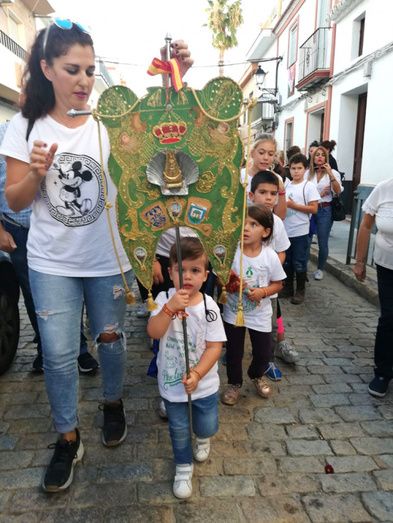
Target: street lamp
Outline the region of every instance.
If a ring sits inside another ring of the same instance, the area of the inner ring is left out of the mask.
[[[281,56],[271,58],[263,58],[257,61],[258,66],[254,74],[257,87],[261,94],[261,95],[258,101],[261,105],[261,121],[266,120],[271,120],[270,130],[274,133],[277,123],[277,116],[276,116],[280,109],[280,98],[278,90],[278,68],[279,64],[282,60]],[[264,82],[267,74],[262,67],[261,62],[276,61],[275,82],[274,88],[269,88],[263,87]],[[264,104],[269,104],[272,109],[268,109],[268,116],[264,115]]]
[[[265,79],[267,73],[263,70],[260,64],[259,64],[257,69],[255,73],[256,83],[257,87],[260,89],[261,89]]]

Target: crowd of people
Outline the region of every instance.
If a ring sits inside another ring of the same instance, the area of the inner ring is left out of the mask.
[[[21,110],[10,122],[0,149],[7,160],[5,228],[0,230],[0,241],[14,257],[23,252],[24,268],[20,272],[20,282],[35,333],[54,424],[59,436],[41,486],[47,492],[61,492],[72,484],[74,465],[83,458],[84,449],[78,424],[78,368],[82,356],[81,321],[84,306],[88,314],[90,334],[97,348],[103,388],[103,412],[102,443],[107,447],[118,446],[127,436],[127,426],[123,400],[123,384],[126,367],[125,288],[107,228],[107,220],[100,198],[101,179],[97,175],[92,192],[81,204],[91,219],[82,221],[58,181],[60,176],[74,178],[100,171],[100,153],[96,124],[89,114],[71,120],[67,113],[70,109],[85,110],[93,86],[95,61],[93,42],[86,28],[69,21],[56,20],[38,33],[29,58]],[[182,281],[180,285],[178,250],[174,247],[174,231],[168,231],[161,239],[154,269],[154,295],[157,306],[148,320],[147,335],[159,342],[157,361],[158,388],[167,418],[176,468],[172,492],[179,498],[189,498],[192,493],[193,459],[202,463],[209,457],[211,436],[217,432],[219,391],[218,363],[226,344],[226,369],[228,381],[221,393],[221,402],[232,407],[240,400],[245,331],[249,331],[252,344],[252,358],[247,373],[260,397],[267,398],[273,393],[269,381],[281,380],[282,375],[275,358],[294,364],[300,356],[285,338],[285,327],[277,295],[287,296],[295,306],[304,302],[310,244],[310,215],[314,215],[319,247],[318,269],[314,275],[315,280],[322,279],[328,251],[332,195],[342,192],[340,175],[330,162],[331,149],[315,143],[308,159],[299,149],[292,149],[285,165],[274,138],[265,134],[257,137],[251,149],[250,164],[241,176],[249,201],[243,233],[243,249],[237,248],[227,289],[228,298],[221,311],[214,299],[214,283],[207,256],[198,237],[184,228],[180,242]],[[391,293],[386,299],[379,327],[378,374],[387,385],[391,377],[392,361],[380,357],[386,350],[386,339],[391,324]],[[129,286],[133,280],[133,271],[121,244],[113,205],[109,212],[121,263]],[[109,202],[115,201],[117,191],[108,173],[109,139],[105,132],[103,138],[104,173]],[[172,52],[179,60],[181,75],[193,64],[186,43],[178,41],[172,44]],[[186,320],[190,371],[186,373],[184,341],[181,334]],[[368,202],[367,211],[370,216],[378,216],[379,199]],[[357,277],[364,276],[363,251],[360,246]],[[391,280],[392,266],[380,274],[381,281]],[[187,405],[191,395],[193,444]],[[243,310],[242,325],[238,321],[239,299]],[[364,226],[368,232],[373,221],[371,217]]]

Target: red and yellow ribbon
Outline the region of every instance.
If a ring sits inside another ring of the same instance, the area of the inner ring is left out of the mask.
[[[167,74],[171,75],[172,84],[176,92],[180,91],[183,86],[182,78],[180,72],[180,66],[179,61],[175,58],[173,58],[168,61],[164,61],[154,57],[147,71],[148,75]]]

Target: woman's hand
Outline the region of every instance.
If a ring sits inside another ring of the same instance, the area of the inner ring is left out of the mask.
[[[39,140],[35,140],[33,146],[30,157],[30,171],[37,179],[41,179],[45,177],[49,169],[52,164],[54,156],[57,150],[58,146],[56,143],[52,144],[48,151],[46,148],[48,146],[43,142]]]
[[[320,191],[320,196],[323,197],[327,196],[331,193],[330,186],[330,185],[326,186]]]
[[[335,179],[333,174],[332,171],[331,167],[329,163],[325,163],[323,166],[324,170],[325,170],[329,177],[332,181]]]
[[[188,379],[186,374],[184,374],[182,381],[184,385],[185,390],[187,394],[190,394],[195,391],[197,387],[200,380],[198,375],[196,372],[192,372],[192,368],[189,376]]]
[[[193,64],[193,59],[191,58],[191,54],[188,49],[188,45],[182,40],[176,40],[171,43],[171,58],[177,58],[179,62],[180,68],[180,73],[182,77],[185,75],[188,70]],[[166,48],[165,46],[160,49],[161,55],[162,60],[166,60]]]
[[[171,298],[168,302],[167,305],[172,311],[176,312],[185,310],[189,303],[189,293],[184,289],[179,289]]]
[[[17,247],[14,240],[12,235],[5,230],[1,224],[0,225],[0,250],[9,253],[13,252]]]
[[[352,269],[355,276],[358,281],[364,281],[366,276],[366,264],[363,262],[356,262]]]

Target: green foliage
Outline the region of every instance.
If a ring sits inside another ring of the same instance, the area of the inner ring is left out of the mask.
[[[239,26],[243,23],[243,19],[241,5],[241,0],[236,0],[231,3],[227,0],[208,0],[209,7],[206,10],[208,17],[208,21],[207,25],[212,32],[212,45],[223,53],[227,50],[238,45],[236,33]]]

